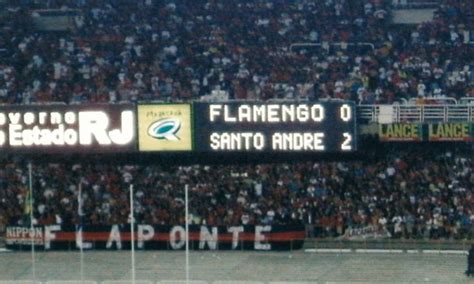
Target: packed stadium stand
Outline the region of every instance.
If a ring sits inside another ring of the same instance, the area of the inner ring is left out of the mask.
[[[45,1],[3,1],[0,25],[0,102],[4,104],[27,104],[60,103],[68,104],[206,100],[218,98],[241,100],[300,100],[343,99],[363,104],[416,104],[446,102],[456,104],[463,100],[468,104],[474,97],[474,1],[445,0],[438,4],[432,21],[416,25],[394,25],[391,21],[391,10],[396,1],[372,0],[271,0],[227,1],[193,0],[186,1],[126,0],[70,1]],[[176,189],[190,183],[192,223],[212,225],[261,224],[303,224],[311,226],[310,236],[335,237],[343,235],[346,229],[371,225],[388,230],[394,238],[472,239],[474,219],[474,165],[472,145],[376,145],[376,151],[366,151],[355,161],[318,161],[276,164],[167,166],[132,164],[56,162],[34,165],[35,221],[37,225],[58,224],[77,224],[77,183],[83,183],[85,193],[82,223],[94,225],[106,225],[129,222],[128,196],[125,190],[132,181],[137,189],[135,212],[138,222],[167,225],[184,223],[183,193]],[[0,226],[10,224],[23,225],[27,187],[26,159],[10,157],[2,161],[0,169]],[[63,26],[37,21],[52,14],[71,19]]]
[[[315,100],[323,98],[344,98],[366,104],[402,102],[433,97],[461,98],[474,96],[472,85],[474,74],[472,65],[474,50],[472,30],[474,26],[472,1],[451,0],[441,1],[432,21],[413,26],[391,25],[392,1],[373,0],[277,1],[85,1],[6,1],[2,15],[0,46],[0,98],[2,103],[23,104],[49,102],[77,103],[98,102],[195,100],[211,94],[222,94],[231,99],[250,99],[265,100],[278,98]],[[54,23],[39,25],[37,20],[48,16],[46,10],[69,19],[69,25]],[[47,32],[47,28],[60,31]]]
[[[314,226],[314,237],[339,237],[349,228],[362,228],[370,225],[389,230],[395,238],[430,238],[457,239],[472,238],[472,225],[474,221],[474,197],[472,190],[474,179],[472,148],[437,148],[409,147],[379,146],[379,150],[369,153],[362,161],[342,162],[318,162],[222,166],[177,166],[131,165],[55,163],[34,167],[35,222],[39,225],[63,224],[72,225],[82,222],[87,225],[128,224],[129,218],[128,186],[133,183],[136,189],[135,217],[138,223],[169,225],[184,223],[184,184],[189,183],[190,189],[192,224],[215,226],[245,225],[306,224]],[[21,225],[24,220],[28,175],[26,164],[11,162],[3,164],[0,174],[1,199],[0,222]],[[77,197],[77,185],[83,182],[83,217],[79,221]]]

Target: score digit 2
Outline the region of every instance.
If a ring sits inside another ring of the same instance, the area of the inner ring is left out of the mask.
[[[352,149],[352,135],[350,133],[346,132],[343,133],[344,140],[341,144],[341,150],[346,151],[351,151]]]

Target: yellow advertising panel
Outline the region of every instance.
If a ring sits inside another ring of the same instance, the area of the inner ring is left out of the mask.
[[[423,125],[414,123],[395,123],[391,124],[380,124],[379,129],[379,137],[380,141],[423,141]]]
[[[138,105],[138,115],[139,151],[188,151],[192,150],[191,109],[191,104],[153,104],[149,105]]]

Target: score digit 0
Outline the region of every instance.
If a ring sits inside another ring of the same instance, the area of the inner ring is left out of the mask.
[[[352,112],[351,107],[347,104],[343,104],[340,108],[340,118],[345,122],[349,122],[352,118]]]

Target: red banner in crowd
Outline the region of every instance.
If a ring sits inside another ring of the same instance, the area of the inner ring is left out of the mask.
[[[86,249],[102,249],[113,250],[130,248],[132,236],[129,225],[95,226],[86,226],[82,228],[78,226],[67,226],[52,225],[35,227],[32,234],[30,228],[11,226],[7,227],[6,240],[7,248],[17,250],[29,249],[31,245],[32,236],[35,244],[39,249],[50,250],[79,249],[81,246]],[[305,236],[304,226],[300,225],[282,226],[272,225],[252,226],[203,226],[191,225],[189,234],[190,248],[198,250],[286,250],[302,248]],[[141,224],[136,226],[134,235],[135,245],[138,249],[180,250],[185,248],[185,226],[156,226]]]

